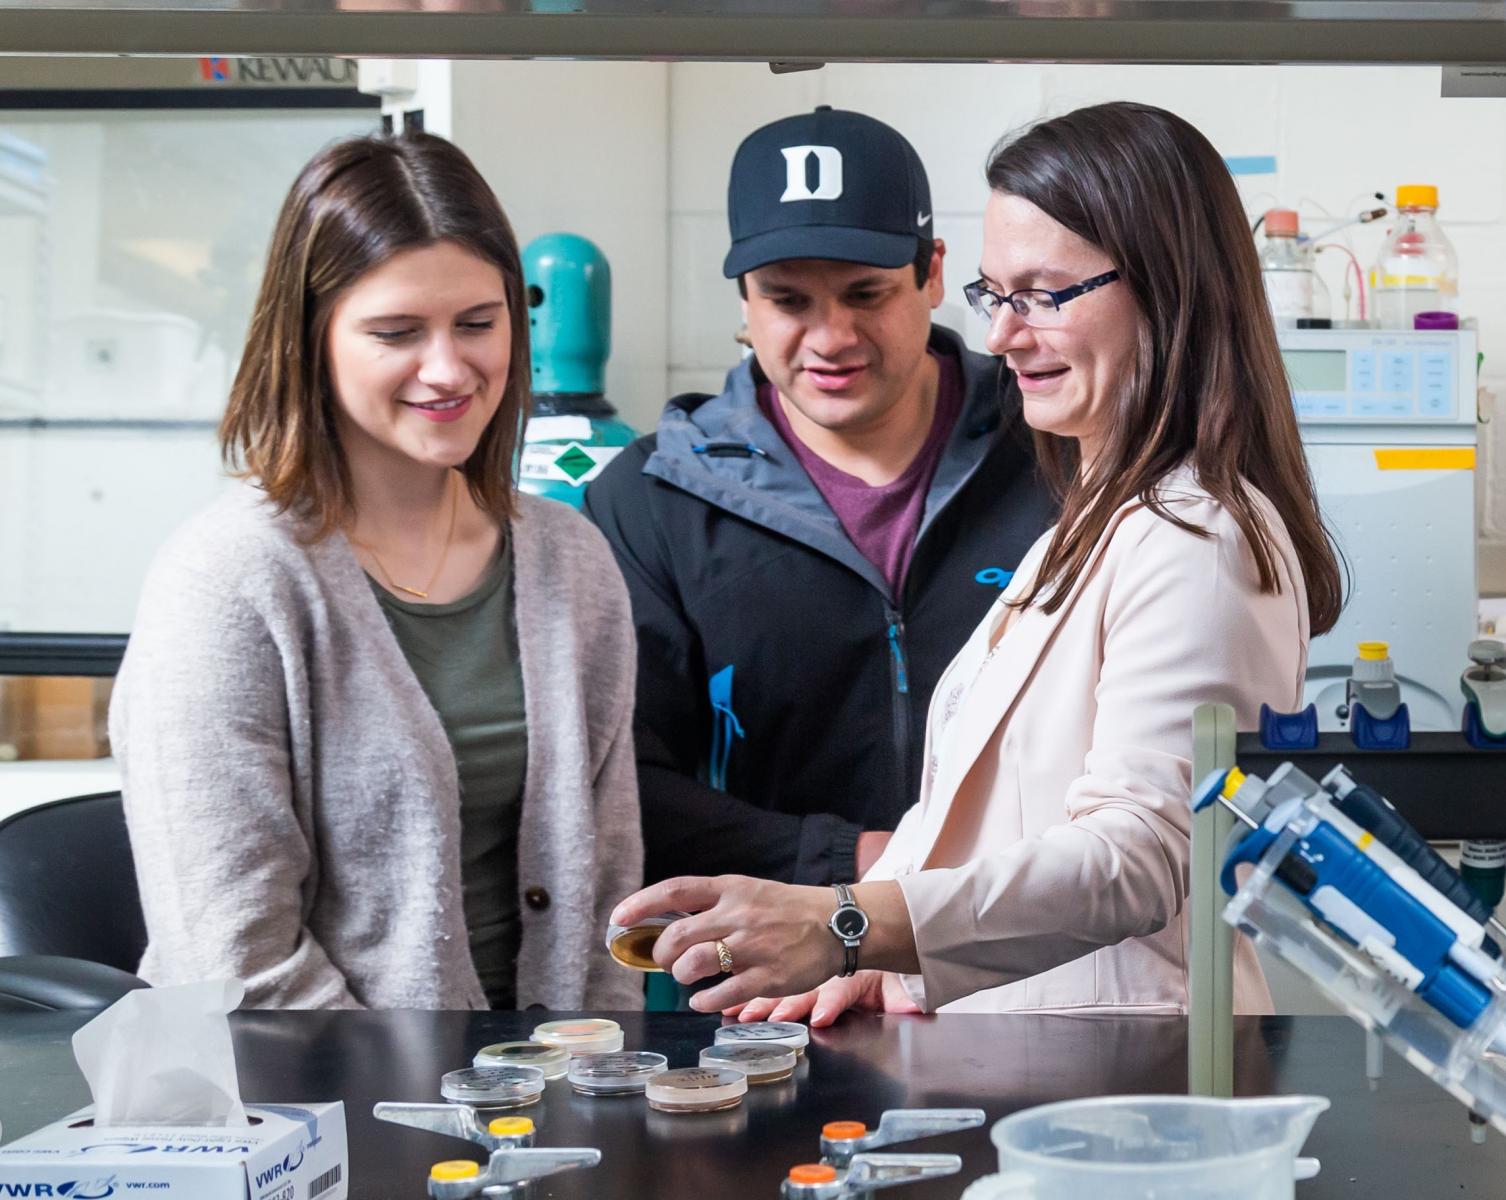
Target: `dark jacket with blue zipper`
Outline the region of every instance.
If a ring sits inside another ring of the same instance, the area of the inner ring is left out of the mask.
[[[584,510],[607,536],[627,580],[639,639],[636,738],[648,881],[679,874],[740,873],[807,885],[851,881],[858,832],[892,829],[919,794],[927,703],[937,680],[1053,515],[1036,470],[1016,388],[999,361],[968,352],[954,333],[933,326],[931,346],[961,358],[966,389],[962,411],[934,476],[902,594],[894,596],[883,575],[852,544],[821,494],[757,405],[755,388],[762,378],[751,358],[731,372],[721,396],[677,396],[665,409],[656,432],[627,447],[588,488]]]

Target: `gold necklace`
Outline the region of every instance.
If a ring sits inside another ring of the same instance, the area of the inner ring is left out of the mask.
[[[386,580],[389,590],[402,592],[420,599],[427,600],[444,566],[452,543],[458,508],[458,491],[447,482],[451,495],[451,506],[448,530],[439,560],[423,590],[397,583],[370,544],[351,538],[352,542],[366,551]]]

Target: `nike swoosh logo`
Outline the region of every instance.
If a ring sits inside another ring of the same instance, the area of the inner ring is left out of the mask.
[[[931,214],[921,212],[917,211],[916,223],[918,226],[922,226],[928,223],[931,219]]]

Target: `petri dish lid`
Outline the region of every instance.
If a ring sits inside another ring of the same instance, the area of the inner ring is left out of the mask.
[[[536,1102],[544,1090],[545,1082],[542,1070],[532,1066],[499,1066],[478,1068],[473,1067],[449,1072],[442,1077],[440,1091],[445,1101],[485,1108],[518,1107]]]
[[[588,1018],[547,1022],[536,1027],[532,1034],[532,1041],[565,1048],[573,1055],[608,1053],[623,1050],[624,1036],[619,1023],[608,1019]]]
[[[518,1041],[491,1045],[483,1048],[476,1054],[472,1065],[477,1068],[505,1066],[527,1066],[539,1068],[547,1081],[566,1077],[570,1055],[567,1049],[538,1042]]]
[[[568,1078],[574,1090],[593,1095],[617,1095],[643,1092],[649,1080],[667,1069],[667,1058],[661,1054],[650,1052],[618,1052],[575,1056],[569,1063]]]
[[[748,1090],[748,1078],[743,1072],[729,1068],[706,1068],[699,1067],[666,1071],[651,1077],[645,1090],[650,1106],[667,1111],[712,1111],[737,1104]]]
[[[809,1032],[806,1025],[793,1022],[752,1022],[745,1024],[731,1024],[720,1027],[716,1032],[714,1041],[717,1045],[732,1044],[743,1044],[783,1045],[796,1050],[802,1049],[809,1044]]]
[[[627,968],[647,972],[662,972],[663,968],[654,963],[651,956],[653,947],[663,929],[674,922],[691,915],[681,911],[670,911],[649,917],[631,926],[609,925],[605,940],[605,946],[614,961]]]
[[[777,1043],[759,1043],[749,1044],[724,1043],[702,1049],[698,1063],[705,1068],[728,1068],[740,1071],[747,1075],[750,1084],[773,1082],[789,1077],[797,1066],[797,1051],[791,1048]]]

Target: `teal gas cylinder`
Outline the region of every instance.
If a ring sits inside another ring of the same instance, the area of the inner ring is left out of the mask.
[[[533,398],[517,467],[520,490],[580,507],[587,484],[637,435],[605,398],[604,366],[610,353],[611,300],[610,268],[601,250],[585,237],[567,233],[550,233],[533,240],[522,250],[523,270],[527,287]]]

